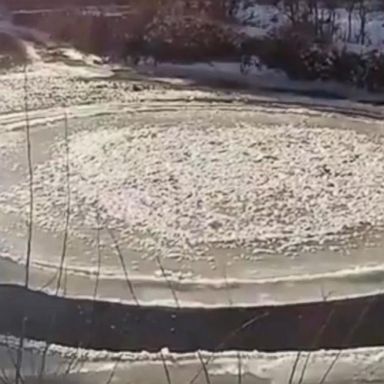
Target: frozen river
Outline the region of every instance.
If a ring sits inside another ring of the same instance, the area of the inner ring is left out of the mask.
[[[333,298],[379,292],[384,278],[383,249],[384,200],[383,123],[379,120],[315,110],[310,106],[278,106],[276,98],[270,97],[271,105],[240,96],[160,86],[144,86],[142,91],[133,93],[129,83],[106,78],[107,72],[92,68],[40,64],[29,70],[28,81],[34,197],[31,278],[31,286],[73,297],[96,297],[116,301],[195,306],[242,305],[321,300],[325,296]],[[29,194],[25,136],[26,117],[23,105],[24,76],[21,72],[1,75],[3,99],[1,121],[0,178],[1,281],[18,284],[23,281],[29,205]],[[60,264],[65,268],[63,274],[57,271]]]

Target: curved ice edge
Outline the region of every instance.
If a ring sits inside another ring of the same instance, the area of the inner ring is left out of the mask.
[[[311,115],[320,115],[326,113],[342,114],[372,120],[381,120],[384,115],[384,108],[367,103],[363,104],[353,100],[343,100],[313,99],[292,95],[288,96],[277,92],[272,92],[267,95],[260,95],[256,96],[251,94],[220,95],[212,91],[195,89],[191,90],[185,89],[161,95],[157,94],[145,93],[138,98],[133,98],[124,102],[108,102],[70,105],[66,107],[55,107],[38,109],[29,111],[30,124],[34,126],[63,120],[64,112],[68,113],[68,118],[85,118],[105,114],[139,112],[139,113],[151,111],[150,105],[143,106],[139,110],[128,108],[143,102],[151,103],[155,106],[170,105],[180,102],[188,102],[189,107],[201,107],[215,102],[224,106],[231,106],[234,102],[245,107],[257,107],[259,112],[269,112],[280,109],[282,113],[295,113]],[[0,115],[0,121],[3,125],[2,130],[13,130],[22,128],[25,124],[25,111],[9,111]]]
[[[161,276],[131,273],[129,275],[129,279],[134,286],[162,287],[171,283],[174,290],[179,291],[194,291],[207,289],[214,290],[222,290],[235,289],[245,287],[245,288],[263,285],[271,285],[288,283],[291,284],[296,284],[312,282],[314,283],[329,280],[341,281],[346,280],[358,282],[384,280],[384,264],[372,263],[369,264],[356,266],[328,272],[308,274],[292,274],[275,277],[257,278],[207,278],[199,277],[191,278],[167,271],[165,276],[161,274]],[[123,281],[127,279],[121,270],[108,270],[102,273],[98,276],[97,268],[81,267],[66,267],[66,274],[92,279],[99,277],[99,280],[110,281],[110,280]],[[33,263],[32,268],[43,271],[56,272],[59,266],[52,264],[38,261]],[[24,268],[24,261],[20,258],[16,258],[6,253],[0,253],[0,261],[4,260]]]
[[[213,289],[220,289],[236,288],[243,286],[252,286],[256,285],[286,283],[314,282],[327,279],[340,280],[346,279],[363,280],[375,277],[382,277],[384,281],[384,264],[379,264],[375,263],[321,273],[305,274],[295,274],[272,277],[248,279],[234,278],[217,278],[213,279],[196,277],[192,278],[180,276],[167,271],[165,276],[154,276],[139,274],[130,274],[129,280],[136,285],[150,285],[155,286],[162,285],[166,282],[171,283],[174,289],[199,289],[207,287]],[[97,268],[68,267],[65,271],[78,275],[91,278],[97,277]],[[116,274],[122,270],[115,270],[100,274],[99,278],[103,280],[125,280],[124,274]],[[56,270],[59,266],[36,261],[35,266],[42,270]]]
[[[174,298],[164,299],[138,299],[138,301],[131,299],[122,299],[118,297],[97,297],[95,298],[90,295],[82,294],[75,294],[77,295],[57,293],[57,297],[75,300],[92,300],[95,302],[107,302],[112,304],[129,305],[135,305],[138,302],[142,308],[156,307],[163,308],[196,309],[205,309],[209,310],[229,308],[238,309],[260,306],[261,307],[266,306],[277,307],[298,304],[322,303],[324,299],[320,298],[309,298],[285,301],[281,301],[269,299],[261,301],[236,301],[236,303],[231,303],[228,301],[219,301],[215,304],[211,303],[206,303],[196,300],[187,300],[178,298],[178,302],[176,303]],[[342,295],[333,294],[331,297],[327,298],[327,302],[337,302],[341,300],[352,299],[361,299],[368,298],[372,296],[378,296],[384,294],[384,289],[372,290],[368,293],[361,293]],[[56,291],[44,288],[39,290],[39,291],[48,295],[56,295]]]
[[[170,352],[166,347],[160,352],[150,352],[146,351],[136,352],[113,352],[105,350],[96,350],[63,346],[51,343],[47,353],[51,355],[57,355],[62,357],[71,358],[75,356],[80,359],[84,359],[94,362],[104,361],[141,362],[162,361],[163,357],[174,362],[183,362],[196,359],[199,353],[204,357],[218,357],[238,359],[239,354],[245,358],[263,358],[267,360],[271,360],[288,356],[297,355],[297,351],[276,352],[244,351],[231,350],[218,352],[213,352],[201,350],[194,352],[182,353]],[[384,360],[384,347],[361,347],[363,348],[337,349],[322,349],[310,352],[306,351],[301,352],[304,354],[307,353],[329,357],[334,357],[342,351],[344,356],[365,356],[373,354],[377,357]],[[18,337],[3,335],[0,334],[0,348],[7,348],[14,351],[19,349],[20,341]],[[29,352],[38,353],[43,352],[48,343],[30,339],[24,339],[24,350]]]
[[[239,373],[239,362],[241,362],[241,375],[249,375],[257,379],[267,380],[277,384],[286,383],[298,356],[298,352],[286,352],[266,353],[255,351],[250,352],[234,351],[226,351],[218,353],[199,351],[192,353],[171,353],[166,348],[158,353],[151,353],[144,351],[136,353],[125,352],[117,353],[69,348],[51,344],[46,350],[46,343],[29,340],[24,341],[24,356],[26,361],[23,367],[24,377],[32,378],[37,376],[44,352],[48,358],[56,358],[55,363],[49,362],[46,366],[46,376],[53,375],[57,378],[72,375],[110,374],[115,370],[125,376],[132,371],[143,378],[147,377],[149,370],[158,370],[160,375],[164,376],[164,361],[170,374],[179,374],[184,371],[187,383],[197,375],[202,375],[201,358],[206,364],[206,368],[211,377],[222,376],[237,378]],[[318,381],[332,364],[338,359],[332,370],[332,379],[346,382],[357,379],[360,383],[369,382],[373,379],[379,380],[383,378],[384,348],[380,347],[365,348],[338,350],[319,350],[311,353],[302,352],[298,367],[299,373],[306,358],[310,358],[303,383]],[[19,345],[19,338],[0,336],[0,352],[5,349],[8,356],[16,353]],[[166,378],[159,376],[158,383],[166,382]],[[100,383],[104,381],[104,376]]]

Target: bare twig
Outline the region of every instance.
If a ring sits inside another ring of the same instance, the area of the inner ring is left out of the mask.
[[[0,382],[3,384],[10,384],[10,380],[5,369],[2,366],[0,369]]]
[[[33,188],[34,184],[33,173],[32,152],[30,130],[28,95],[28,69],[27,64],[24,67],[24,99],[25,125],[27,158],[29,189],[29,204],[28,227],[26,257],[24,288],[29,289],[30,275],[31,253],[32,249],[33,227],[34,201],[34,193]],[[15,375],[15,384],[19,384],[22,380],[21,374],[21,370],[23,362],[23,354],[26,323],[27,319],[23,317],[22,327],[17,354],[16,370]]]
[[[77,349],[77,354],[73,354],[72,358],[69,361],[66,368],[64,373],[64,377],[67,376],[75,365],[78,360],[78,355],[77,355],[79,351]]]
[[[1,369],[0,382],[3,384],[10,384],[9,378],[8,377],[4,369],[3,368]]]
[[[17,365],[15,360],[13,356],[13,352],[11,349],[9,340],[7,334],[5,337],[5,345],[9,359],[9,360],[11,364],[15,369],[16,370],[17,369]],[[1,368],[2,378],[3,380],[1,381],[5,380],[7,382],[4,384],[10,384],[11,382],[4,368]]]
[[[205,363],[203,357],[201,355],[200,351],[197,351],[197,354],[202,366],[202,370],[203,370],[206,383],[207,384],[211,384],[211,382],[207,366],[207,363]]]
[[[47,341],[45,344],[44,350],[43,350],[41,363],[39,371],[38,380],[39,383],[43,381],[45,371],[46,363],[46,359],[50,348],[52,344],[51,343]],[[53,327],[56,321],[56,313],[55,313],[50,322],[49,329],[46,334],[52,335],[53,329]]]
[[[242,359],[241,354],[242,353],[238,352],[238,384],[242,384]]]
[[[270,312],[266,311],[263,314],[255,316],[241,325],[241,326],[237,328],[228,334],[214,349],[214,351],[215,351],[221,348],[230,340],[234,337],[240,332],[247,328],[253,324],[257,321],[268,316]],[[203,370],[201,368],[189,382],[189,384],[194,384],[196,381],[200,376]],[[205,364],[207,365],[213,360],[214,356],[210,355]]]
[[[377,299],[377,296],[372,296],[374,297],[370,298],[367,304],[360,314],[343,341],[343,345],[344,345],[350,341],[350,340],[353,336],[358,328],[364,320],[370,309]],[[336,354],[335,358],[333,360],[321,379],[319,383],[320,384],[324,384],[332,370],[336,364],[340,357],[343,351],[341,348]]]
[[[161,350],[160,354],[162,361],[162,362],[164,369],[165,374],[167,381],[168,384],[172,384],[172,382],[170,374],[166,361],[165,356],[164,356],[162,351]]]
[[[122,253],[118,243],[115,237],[113,232],[110,228],[106,227],[106,229],[109,235],[113,242],[115,250],[117,254],[124,272],[125,278],[127,285],[132,297],[136,304],[136,305],[140,306],[140,304],[135,292],[133,285],[129,277],[128,270]]]
[[[120,361],[117,361],[114,366],[113,370],[112,370],[110,375],[107,381],[106,380],[106,384],[111,384],[114,377],[116,373],[116,371],[119,365]]]
[[[96,233],[96,237],[97,257],[97,263],[96,280],[95,284],[93,297],[95,301],[97,295],[99,286],[99,282],[101,271],[101,262],[100,235],[101,229],[100,218],[100,214],[98,206],[97,205],[96,215],[96,226],[97,224]],[[97,203],[98,205],[98,197],[97,199]]]
[[[63,276],[64,265],[67,252],[68,233],[70,216],[71,202],[70,175],[69,150],[68,120],[66,111],[64,111],[64,133],[65,157],[66,165],[65,163],[66,191],[66,200],[65,223],[63,239],[62,250],[59,267],[56,289],[56,295],[58,295],[60,290]],[[42,355],[42,359],[41,364],[39,371],[39,382],[42,381],[44,375],[46,363],[46,358],[50,347],[50,343],[46,342]],[[54,315],[50,323],[48,334],[52,334],[53,327],[55,322],[56,316]],[[64,284],[66,287],[66,273],[63,279],[65,279]],[[56,272],[54,278],[56,278],[57,274]]]
[[[316,347],[319,339],[325,330],[332,318],[334,314],[335,310],[333,308],[325,321],[322,325],[319,330],[315,336],[313,341],[311,345],[312,348]],[[299,351],[296,356],[289,379],[289,384],[292,384],[297,370],[300,359],[304,352]],[[304,378],[308,365],[311,354],[311,351],[309,351],[306,356],[303,367],[300,374],[299,383],[301,384]],[[321,287],[321,295],[324,303],[326,302],[330,294],[330,292],[326,294],[322,285]]]
[[[171,281],[167,277],[165,269],[161,261],[161,260],[160,256],[156,253],[156,260],[163,276],[163,277],[166,281],[168,286],[172,293],[173,298],[176,304],[177,308],[180,308],[179,299],[178,301],[177,295]]]
[[[13,352],[9,346],[10,344],[9,340],[9,336],[7,335],[5,336],[6,340],[7,352],[9,358],[12,365],[12,366],[16,368],[16,362],[13,356]]]
[[[228,297],[228,301],[231,307],[232,305],[233,307],[233,302],[231,294],[230,289],[228,282],[227,267],[226,261],[223,265],[223,273],[225,281],[225,285]]]
[[[24,99],[25,125],[26,142],[27,156],[28,178],[29,188],[29,205],[28,228],[28,233],[26,255],[26,260],[25,279],[24,284],[27,289],[29,287],[30,275],[31,252],[32,248],[33,228],[34,198],[34,189],[33,191],[34,181],[33,167],[32,156],[32,151],[30,129],[29,111],[28,96],[28,69],[26,64],[24,70]]]
[[[46,358],[48,351],[50,347],[50,343],[46,342],[45,345],[43,352],[42,357],[41,363],[38,376],[38,381],[39,383],[42,382],[45,370],[46,362]]]
[[[24,315],[22,322],[22,325],[21,334],[19,338],[19,343],[17,351],[17,360],[15,366],[15,384],[24,383],[24,380],[21,374],[21,372],[23,364],[23,357],[24,345],[26,329],[26,323],[27,319]]]
[[[317,333],[311,346],[312,349],[316,348],[319,340],[332,320],[335,313],[336,313],[336,309],[334,308],[333,308],[328,315],[326,320],[323,324],[318,333]],[[310,357],[312,353],[313,352],[309,351],[306,356],[304,363],[299,380],[298,384],[302,384],[304,380],[305,374],[307,370],[310,358]]]
[[[64,265],[67,252],[67,248],[69,225],[70,220],[71,202],[70,172],[69,147],[68,122],[68,117],[66,111],[64,111],[64,134],[65,156],[65,162],[66,192],[66,200],[65,223],[62,250],[60,261],[59,272],[56,289],[56,296],[59,292],[61,287],[61,283],[63,272]]]
[[[75,367],[77,362],[79,361],[78,355],[79,353],[79,349],[77,349],[76,352],[76,354],[74,353],[69,360],[68,363],[64,363],[64,362],[59,366],[58,367],[55,373],[56,378],[57,377],[59,376],[64,377],[68,376],[71,372],[72,368]],[[67,365],[65,369],[63,371],[64,373],[62,374],[60,370],[65,366],[66,365]],[[80,364],[76,366],[78,367],[80,371],[82,367]]]
[[[293,382],[297,367],[301,357],[301,351],[299,351],[296,356],[292,369],[290,375],[288,383],[290,384],[294,383]]]
[[[66,296],[67,295],[68,281],[68,269],[65,265],[64,268],[64,273],[63,290],[63,296]]]
[[[97,263],[96,278],[93,295],[92,306],[92,329],[90,333],[90,337],[93,337],[95,330],[95,321],[94,321],[96,314],[96,304],[100,278],[101,270],[101,253],[100,234],[101,230],[100,221],[100,216],[98,202],[99,202],[98,193],[97,191],[96,208],[96,241]]]

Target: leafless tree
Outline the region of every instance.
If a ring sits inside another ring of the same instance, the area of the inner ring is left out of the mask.
[[[296,24],[300,19],[300,0],[284,0],[283,5],[286,14],[292,24]]]
[[[360,0],[350,0],[345,4],[348,15],[348,24],[347,41],[350,42],[352,38],[352,26],[353,16],[356,9],[357,3]]]
[[[367,39],[366,30],[367,18],[369,11],[369,5],[367,1],[368,0],[358,0],[357,8],[360,21],[359,40],[360,44],[365,44]]]
[[[337,11],[342,5],[343,7],[342,0],[323,0],[323,4],[326,11],[326,16],[322,24],[323,29],[322,33],[326,35],[331,36],[333,37],[337,31],[338,27],[337,22]]]

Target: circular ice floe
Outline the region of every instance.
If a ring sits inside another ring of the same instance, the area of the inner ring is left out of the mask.
[[[166,243],[167,248],[188,250],[221,245],[228,248],[242,247],[255,252],[259,249],[282,253],[289,252],[304,244],[320,246],[337,237],[351,239],[361,228],[380,227],[384,224],[384,160],[383,139],[348,130],[288,125],[239,124],[232,126],[218,126],[206,121],[184,121],[180,118],[180,123],[140,125],[117,129],[104,128],[74,133],[70,138],[69,149],[71,204],[71,230],[93,228],[101,223],[111,228],[122,228],[121,235],[126,241],[147,242],[148,247]],[[34,173],[35,189],[35,222],[48,229],[62,230],[67,201],[65,144],[61,142],[56,144],[57,157],[37,166]],[[12,193],[13,203],[17,210],[28,211],[28,189],[19,185]]]

